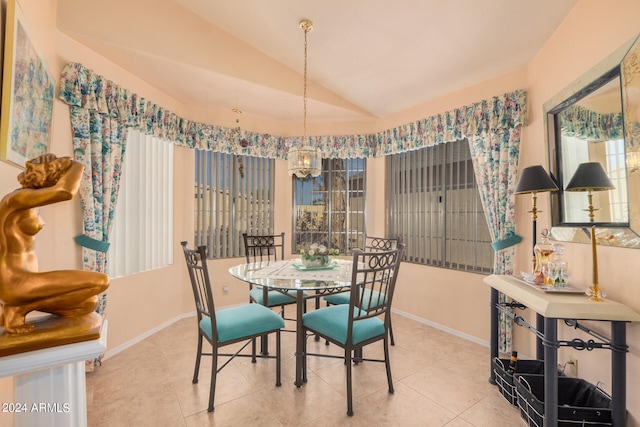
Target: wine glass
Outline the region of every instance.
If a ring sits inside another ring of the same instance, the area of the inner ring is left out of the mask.
[[[541,271],[543,278],[543,286],[553,286],[555,281],[552,277],[551,278],[552,274],[551,262],[545,262],[541,267]]]
[[[553,261],[549,262],[548,269],[548,276],[550,280],[550,286],[555,287],[559,287],[563,285],[559,279],[562,269],[562,262],[553,260]]]
[[[569,280],[571,276],[566,266],[563,266],[563,267],[559,269],[559,273],[558,280],[559,282],[562,287],[568,286]]]

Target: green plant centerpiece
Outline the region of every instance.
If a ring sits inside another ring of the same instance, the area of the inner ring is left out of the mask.
[[[327,267],[332,264],[334,257],[339,255],[339,249],[330,249],[323,245],[315,243],[301,249],[301,263],[307,268]]]

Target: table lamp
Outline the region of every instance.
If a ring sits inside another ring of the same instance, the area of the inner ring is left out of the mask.
[[[533,243],[532,247],[533,259],[533,273],[536,269],[535,249],[537,237],[537,214],[542,211],[537,210],[537,193],[551,191],[558,191],[558,188],[550,176],[541,165],[535,165],[523,169],[517,182],[514,194],[532,194],[532,209],[527,212],[532,213],[533,229]]]
[[[583,210],[588,212],[590,222],[594,223],[594,212],[599,209],[593,207],[593,192],[615,189],[615,187],[599,162],[589,162],[580,164],[570,181],[565,190],[570,192],[585,191],[587,192],[589,207]],[[591,228],[591,235],[593,274],[593,281],[592,285],[587,291],[590,296],[589,300],[601,302],[603,300],[601,292],[599,288],[598,277],[597,256],[595,230],[595,223]]]

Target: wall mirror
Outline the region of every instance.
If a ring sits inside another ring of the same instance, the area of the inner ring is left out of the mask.
[[[596,239],[598,244],[640,248],[640,36],[636,36],[622,46],[592,69],[544,104],[546,135],[549,152],[550,172],[561,190],[551,194],[552,236],[555,240],[590,243],[590,223],[586,210],[588,201],[586,192],[568,192],[564,190],[579,164],[587,162],[600,162],[615,186],[614,190],[593,192],[593,206],[598,209],[595,215]]]

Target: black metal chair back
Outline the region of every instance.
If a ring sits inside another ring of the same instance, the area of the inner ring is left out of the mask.
[[[192,287],[198,320],[198,324],[205,317],[210,317],[212,325],[213,342],[217,342],[217,328],[216,324],[214,299],[211,287],[207,263],[207,246],[200,246],[195,249],[191,249],[187,248],[187,242],[181,242],[184,252]]]
[[[364,252],[383,251],[388,251],[397,248],[400,239],[394,238],[382,238],[378,237],[366,236],[365,241]]]
[[[384,316],[385,329],[389,330],[391,304],[393,299],[398,270],[400,265],[404,245],[400,244],[396,248],[386,251],[364,252],[356,248],[353,252],[353,265],[350,295],[350,301],[348,337],[352,339],[353,324],[361,320],[380,316]]]
[[[279,234],[269,235],[248,235],[247,233],[243,233],[243,238],[245,250],[246,262],[248,263],[252,262],[275,261],[284,259],[284,239],[285,233],[283,232]]]

